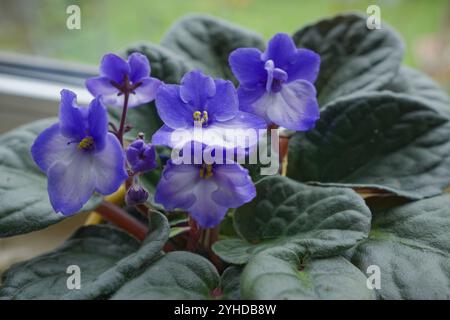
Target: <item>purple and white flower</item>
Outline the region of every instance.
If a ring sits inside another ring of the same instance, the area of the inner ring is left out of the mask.
[[[291,130],[306,131],[314,127],[316,122],[319,118],[319,110],[314,83],[318,74],[320,65],[320,56],[311,50],[305,49],[298,49],[289,35],[281,33],[274,36],[269,42],[266,51],[262,52],[255,48],[238,48],[230,54],[229,63],[234,74],[240,83],[238,90],[240,108],[244,111],[256,114],[264,118],[269,125],[277,125]]]
[[[162,204],[166,210],[173,210],[177,208],[186,210],[199,225],[204,228],[211,228],[217,225],[221,222],[229,208],[236,208],[252,200],[256,195],[256,190],[247,170],[238,164],[234,163],[230,164],[219,164],[215,163],[211,164],[174,164],[170,159],[166,164],[155,192],[155,202]]]
[[[151,71],[150,63],[145,55],[135,52],[130,55],[127,61],[112,53],[105,55],[102,59],[100,67],[100,76],[87,79],[86,86],[90,93],[95,97],[102,96],[103,102],[108,105],[119,107],[124,105],[125,96],[128,95],[128,107],[134,107],[154,100],[157,90],[161,84],[160,80],[149,76]]]
[[[214,79],[203,74],[199,71],[192,71],[184,75],[180,85],[168,84],[161,86],[156,97],[156,105],[159,116],[165,124],[152,136],[152,144],[163,145],[171,147],[183,146],[190,141],[195,141],[207,145],[215,145],[225,148],[242,147],[233,139],[236,132],[244,132],[248,129],[266,129],[266,124],[264,119],[247,112],[240,111],[238,98],[236,90],[232,82],[220,79]],[[196,135],[196,129],[202,129],[200,135]]]
[[[125,167],[125,159],[123,150],[116,136],[108,132],[108,121],[106,109],[99,98],[94,99],[87,108],[76,105],[76,95],[68,90],[62,90],[59,118],[59,122],[44,130],[37,138],[31,148],[32,157],[41,170],[47,174],[48,180],[48,191],[51,204],[56,212],[60,212],[66,215],[76,214],[90,198],[95,191],[106,196],[116,191],[128,176]]]

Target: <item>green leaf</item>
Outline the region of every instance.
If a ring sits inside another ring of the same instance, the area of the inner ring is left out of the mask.
[[[222,290],[223,294],[222,298],[228,300],[241,300],[240,291],[240,279],[242,271],[242,268],[237,266],[231,266],[224,270],[221,278],[221,282],[220,286]]]
[[[287,176],[300,181],[328,185],[373,188],[390,192],[397,195],[414,199],[440,194],[450,183],[450,126],[449,119],[441,113],[419,101],[390,93],[374,93],[336,101],[328,106],[321,114],[321,119],[316,123],[316,128],[306,133],[296,133],[290,140],[289,147]]]
[[[188,252],[180,251],[175,252],[170,252],[146,268],[139,276],[127,283],[115,293],[112,299],[155,299],[159,300],[168,299],[212,299],[211,293],[219,284],[220,279],[217,271],[213,265],[206,259],[201,256]]]
[[[125,232],[107,225],[87,226],[80,229],[59,248],[51,252],[13,266],[4,273],[0,293],[0,298],[11,299],[90,299],[107,298],[128,281],[139,275],[143,268],[157,259],[161,256],[161,251],[168,237],[169,229],[167,219],[161,213],[153,212],[150,217],[150,233],[141,245],[135,239]],[[81,290],[69,290],[65,284],[70,274],[65,273],[69,265],[79,265],[81,273]]]
[[[450,299],[450,195],[441,196],[414,202],[380,212],[375,213],[373,219],[373,225],[368,239],[358,245],[351,260],[356,265],[364,272],[371,265],[379,265],[381,277],[381,289],[376,291],[382,299]]]
[[[166,217],[161,213],[154,211],[149,217],[149,229],[151,231],[143,242],[140,248],[135,252],[125,257],[103,273],[98,275],[95,280],[90,282],[80,291],[72,291],[64,296],[65,299],[93,299],[101,297],[106,297],[111,295],[118,289],[139,274],[145,266],[151,263],[155,260],[160,257],[163,247],[167,241],[169,236],[169,224]]]
[[[329,188],[308,186],[285,177],[277,176],[269,176],[256,183],[257,195],[253,201],[237,209],[234,216],[235,222],[235,229],[242,239],[227,239],[217,242],[212,249],[224,260],[229,263],[240,264],[246,263],[251,255],[272,247],[283,246],[306,249],[311,256],[329,256],[336,255],[353,246],[360,240],[367,236],[370,226],[370,212],[361,197],[356,194],[353,190],[344,188]]]
[[[44,173],[40,171],[31,157],[30,148],[39,133],[57,121],[57,119],[44,119],[17,128],[0,136],[0,237],[6,237],[26,233],[45,228],[60,221],[65,218],[62,214],[55,213],[50,203],[47,192],[47,179]],[[94,209],[100,202],[101,198],[95,196],[84,206],[83,211],[88,211]]]
[[[251,47],[264,48],[264,42],[261,36],[253,32],[234,25],[226,21],[209,16],[196,14],[186,16],[173,25],[162,40],[161,44],[187,59],[191,64],[205,72],[214,76],[229,79],[235,79],[228,65],[228,57],[231,52],[240,47]]]
[[[242,298],[247,299],[262,299],[266,300],[277,299],[343,299],[366,300],[375,299],[375,293],[366,287],[366,277],[358,269],[345,259],[341,257],[336,257],[320,259],[302,259],[294,251],[283,248],[279,248],[262,252],[251,259],[242,274]]]
[[[114,264],[138,249],[139,242],[123,231],[106,225],[83,226],[60,247],[54,251],[14,265],[2,275],[2,285],[0,289],[0,299],[59,299],[70,291],[67,287],[67,278],[72,275],[66,272],[69,266],[76,265],[81,269],[81,291],[83,291],[90,282],[95,281],[98,275],[111,268]]]
[[[401,68],[399,73],[385,89],[389,90],[408,97],[412,97],[431,107],[432,107],[446,115],[450,115],[450,100],[446,92],[433,80],[421,71],[404,66]]]
[[[315,84],[318,92],[319,105],[324,106],[329,102],[340,97],[357,92],[378,90],[389,83],[397,74],[403,54],[403,45],[401,39],[392,29],[384,24],[381,29],[369,30],[366,26],[366,17],[353,14],[346,14],[323,20],[303,28],[293,35],[294,42],[300,47],[308,48],[320,54],[321,58],[321,64],[319,76]]]
[[[279,243],[269,241],[261,243],[256,244],[252,244],[243,239],[237,238],[228,238],[214,243],[213,247],[213,251],[223,260],[229,263],[240,265],[246,264],[251,256],[266,249],[271,248],[277,245]],[[285,243],[281,242],[280,241],[279,245],[281,246]]]

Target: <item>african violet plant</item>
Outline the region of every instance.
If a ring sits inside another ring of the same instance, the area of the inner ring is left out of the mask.
[[[95,210],[111,222],[83,226],[56,250],[13,266],[3,274],[0,295],[4,299],[48,298],[85,299],[450,299],[450,196],[444,193],[450,182],[450,101],[437,85],[421,72],[402,66],[403,45],[398,35],[386,25],[380,30],[368,30],[363,16],[348,14],[321,21],[298,30],[292,37],[278,33],[266,44],[257,34],[208,16],[187,16],[172,27],[159,45],[139,44],[128,49],[121,58],[113,54],[105,55],[100,65],[100,75],[85,82],[94,99],[88,107],[77,106],[75,93],[62,90],[59,119],[39,120],[0,136],[0,236],[7,237],[42,229],[78,212]],[[260,176],[259,165],[244,165],[234,162],[205,163],[192,150],[215,147],[215,159],[224,160],[226,151],[250,153],[248,146],[232,145],[219,134],[225,130],[283,128],[280,144],[280,158],[284,164],[278,175]],[[178,163],[171,157],[175,146],[172,136],[182,129],[182,155],[194,159],[194,163]],[[81,288],[73,290],[67,288],[67,266],[78,265],[81,271]],[[380,287],[370,290],[366,284],[371,265],[380,268]],[[202,129],[200,140],[193,132]]]

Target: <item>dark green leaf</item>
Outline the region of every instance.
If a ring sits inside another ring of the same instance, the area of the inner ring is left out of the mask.
[[[437,197],[418,201],[374,214],[372,228],[368,238],[356,247],[352,260],[364,273],[370,265],[376,265],[380,268],[381,280],[381,289],[377,291],[381,298],[386,299],[450,299],[450,195],[445,195]]]
[[[261,253],[252,258],[244,269],[241,282],[242,286],[241,292],[244,299],[262,299],[266,300],[277,299],[343,299],[368,300],[376,298],[374,292],[366,287],[366,277],[358,269],[345,259],[341,257],[337,257],[321,259],[301,259],[294,251],[283,248],[269,250]]]
[[[235,213],[235,228],[243,239],[228,239],[217,242],[212,249],[225,261],[236,264],[242,264],[248,261],[251,255],[271,247],[280,246],[303,248],[312,256],[330,256],[339,254],[367,236],[370,226],[370,212],[363,200],[353,190],[344,188],[329,188],[308,186],[282,176],[269,176],[257,182],[257,197],[251,202],[239,208]]]
[[[391,83],[384,88],[387,90],[392,91],[407,97],[412,97],[419,100],[425,104],[432,107],[446,115],[450,114],[450,100],[446,92],[433,80],[421,71],[411,68],[403,66],[400,70],[399,74],[395,77]]]
[[[29,232],[45,228],[64,219],[63,215],[55,213],[50,203],[47,192],[47,179],[44,173],[42,173],[31,158],[30,148],[39,133],[57,121],[57,119],[45,119],[22,126],[0,136],[0,237],[6,237]],[[98,197],[93,197],[83,208],[84,211],[89,211],[96,207],[99,203],[101,199]]]
[[[150,233],[141,245],[127,233],[109,226],[103,225],[83,227],[61,247],[49,253],[15,265],[5,272],[0,290],[0,297],[8,299],[29,299],[33,298],[46,299],[90,299],[107,298],[128,281],[139,275],[143,268],[157,259],[161,256],[161,251],[168,238],[169,228],[167,220],[162,214],[155,212],[150,215]],[[81,272],[81,288],[77,290],[69,290],[65,284],[70,275],[66,273],[67,267],[71,265],[78,265]]]
[[[381,29],[369,30],[366,26],[366,17],[353,14],[338,15],[333,18],[320,21],[299,30],[293,37],[297,46],[310,49],[320,54],[321,58],[321,66],[319,76],[315,84],[318,90],[319,103],[323,106],[334,99],[357,92],[378,90],[389,83],[397,73],[403,56],[403,44],[397,33],[384,24]]]
[[[137,277],[127,283],[115,293],[112,299],[156,299],[160,300],[167,299],[212,299],[211,293],[219,284],[220,279],[216,269],[209,261],[201,256],[187,252],[179,251],[177,252],[170,252],[149,266]]]
[[[138,250],[112,265],[111,268],[100,274],[94,280],[90,282],[80,291],[72,291],[64,296],[65,299],[92,299],[102,297],[107,297],[111,295],[119,288],[138,275],[146,265],[151,263],[160,256],[163,247],[167,241],[169,236],[169,225],[166,217],[162,214],[158,212],[153,212],[149,217],[149,228],[150,232]]]
[[[59,299],[70,291],[67,286],[67,279],[71,274],[66,273],[68,266],[77,265],[81,272],[81,287],[80,292],[84,292],[85,288],[101,274],[110,268],[116,263],[139,248],[139,243],[125,232],[106,225],[85,226],[79,230],[60,247],[54,251],[14,265],[2,275],[2,285],[0,289],[0,299]]]
[[[240,279],[242,271],[242,268],[237,266],[229,266],[223,273],[221,279],[221,284],[220,286],[222,290],[223,294],[222,298],[229,300],[240,300]]]
[[[231,52],[240,47],[251,47],[264,48],[264,43],[261,37],[253,32],[239,27],[229,23],[229,22],[205,15],[188,15],[180,20],[170,29],[161,42],[162,45],[183,56],[197,68],[211,75],[227,79],[234,79],[228,64],[228,57]]]
[[[288,176],[299,181],[341,186],[373,188],[390,192],[400,196],[416,199],[440,194],[450,183],[450,126],[449,119],[440,113],[418,101],[390,93],[374,93],[337,101],[331,104],[323,111],[315,129],[307,133],[298,133],[294,135],[289,144]]]

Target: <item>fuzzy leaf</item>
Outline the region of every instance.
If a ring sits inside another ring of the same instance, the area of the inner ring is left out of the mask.
[[[0,298],[7,299],[102,299],[110,297],[115,291],[141,273],[143,268],[157,259],[161,256],[161,251],[168,238],[169,229],[167,220],[162,214],[155,212],[150,216],[150,233],[142,244],[125,232],[107,225],[101,225],[82,227],[60,247],[51,252],[13,266],[4,273],[0,290]],[[70,265],[77,265],[80,269],[81,288],[77,290],[69,290],[66,284],[69,275],[65,272]]]
[[[234,79],[228,64],[228,57],[231,52],[240,47],[251,47],[264,48],[264,43],[261,36],[253,32],[234,25],[226,21],[209,16],[196,14],[186,16],[173,25],[162,40],[161,44],[187,59],[192,64],[204,72],[214,76],[229,79]]]
[[[302,248],[315,257],[320,257],[337,255],[356,244],[356,242],[366,237],[370,227],[370,212],[363,200],[352,189],[314,187],[305,185],[282,176],[271,176],[260,180],[257,184],[257,197],[251,202],[237,209],[234,217],[236,230],[241,237],[222,240],[216,243],[212,249],[224,260],[230,263],[239,264],[246,263],[252,255],[272,247],[289,247]]]
[[[424,73],[418,70],[404,66],[400,70],[399,74],[394,78],[392,82],[385,87],[386,90],[392,91],[404,96],[413,98],[419,100],[425,104],[436,109],[446,115],[450,115],[450,100],[446,92],[437,83]]]
[[[352,258],[352,262],[365,272],[369,266],[374,265],[380,267],[381,283],[381,289],[376,291],[382,299],[405,299],[409,300],[436,299],[450,299],[450,195],[444,195],[428,199],[414,202],[380,212],[376,212],[373,219],[372,228],[368,238],[357,246]]]
[[[139,249],[111,266],[111,268],[98,275],[96,279],[87,284],[83,291],[72,291],[64,296],[65,299],[91,299],[110,296],[118,289],[132,279],[140,274],[143,267],[151,263],[159,257],[163,248],[169,237],[169,225],[166,217],[162,214],[158,212],[153,212],[149,217],[149,233]]]
[[[81,272],[81,293],[89,283],[96,280],[97,276],[106,271],[123,258],[138,249],[139,245],[138,241],[119,229],[104,225],[82,227],[60,247],[54,251],[14,265],[3,274],[0,290],[0,299],[59,299],[70,291],[67,286],[67,280],[72,275],[65,272],[70,265],[77,265]]]
[[[297,300],[310,299],[328,299],[332,300],[343,299],[366,300],[376,299],[373,291],[367,288],[366,283],[367,279],[358,269],[345,259],[341,257],[336,257],[320,259],[301,259],[294,251],[282,248],[278,248],[263,252],[253,257],[245,268],[242,275],[242,294],[244,299],[262,299],[266,300],[279,299],[293,299]]]
[[[391,82],[398,72],[403,54],[403,44],[397,33],[384,24],[381,29],[369,30],[366,26],[366,17],[354,14],[346,14],[323,20],[303,28],[293,35],[294,42],[300,47],[308,48],[320,54],[321,58],[321,64],[319,76],[315,84],[318,92],[319,105],[324,106],[329,102],[343,96],[357,92],[378,90]]]
[[[220,278],[218,273],[214,266],[206,259],[201,256],[187,252],[179,251],[177,252],[171,252],[159,259],[144,270],[139,276],[127,283],[115,293],[112,299],[149,299],[153,300],[176,299],[208,299],[212,298],[211,293],[219,284]]]
[[[359,96],[335,101],[323,111],[315,129],[305,133],[295,133],[289,144],[289,154],[287,175],[299,181],[308,182],[324,185],[371,188],[386,191],[399,196],[415,199],[437,195],[450,185],[450,122],[448,117],[417,100],[394,94],[383,92]]]
[[[231,266],[224,270],[221,279],[221,288],[223,292],[223,298],[229,300],[240,300],[241,297],[240,292],[240,279],[242,271],[242,268],[237,266]]]

